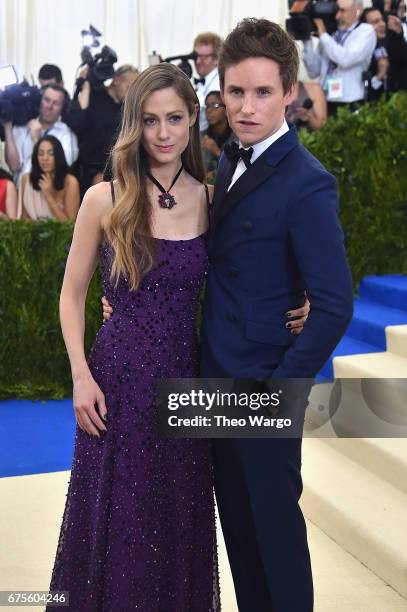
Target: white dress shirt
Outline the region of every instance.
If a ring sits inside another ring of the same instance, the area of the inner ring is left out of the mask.
[[[31,158],[35,143],[32,138],[30,129],[27,124],[23,126],[13,126],[13,133],[15,144],[19,154],[20,160],[20,168],[14,177],[16,183],[18,184],[21,175],[31,171]],[[78,144],[76,135],[72,131],[64,122],[58,120],[51,128],[41,133],[41,137],[46,134],[54,136],[61,142],[65,155],[68,166],[72,165],[78,157]]]
[[[326,91],[327,100],[343,103],[357,102],[364,98],[364,82],[361,74],[368,69],[376,46],[376,35],[373,27],[368,23],[354,24],[347,32],[341,44],[335,41],[334,37],[326,33],[320,36],[318,48],[314,51],[312,40],[304,42],[304,52],[303,57],[305,66],[310,77],[315,78],[319,76],[321,85],[324,88],[330,65],[332,61],[337,65],[332,74],[335,78],[342,79],[342,96],[331,100]]]
[[[195,86],[193,78],[192,83],[197,94],[199,100],[200,106],[200,131],[202,132],[208,128],[208,122],[206,116],[205,103],[205,99],[209,92],[214,91],[220,91],[220,85],[218,69],[216,66],[205,78],[205,84],[199,83]]]
[[[260,155],[282,136],[289,131],[288,125],[285,119],[284,120],[282,126],[275,132],[270,136],[264,140],[252,145],[253,151],[251,158],[251,164],[253,164]],[[231,180],[228,190],[229,191],[233,185],[247,169],[245,164],[243,160],[239,159],[237,166]],[[239,147],[242,147],[241,143],[239,143]],[[249,147],[245,147],[248,149]]]

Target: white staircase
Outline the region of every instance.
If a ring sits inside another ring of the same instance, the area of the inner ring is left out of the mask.
[[[342,438],[328,437],[317,439],[306,438],[303,442],[303,467],[304,491],[301,503],[305,515],[344,549],[350,553],[407,599],[407,438]],[[333,361],[335,378],[407,378],[407,325],[386,326],[386,351],[361,355],[335,357]],[[404,414],[407,419],[407,400]]]

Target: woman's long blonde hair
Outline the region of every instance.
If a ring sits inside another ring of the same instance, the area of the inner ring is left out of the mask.
[[[179,68],[167,63],[162,63],[145,69],[131,85],[127,94],[124,105],[121,130],[112,152],[113,176],[116,181],[118,197],[110,216],[106,232],[114,252],[110,279],[117,285],[120,275],[127,278],[130,289],[136,289],[144,276],[154,265],[154,243],[151,230],[151,204],[147,193],[146,174],[148,167],[148,160],[142,144],[143,126],[143,108],[148,98],[153,92],[166,88],[173,88],[186,105],[190,116],[198,109],[197,121],[190,129],[189,143],[182,155],[183,166],[187,172],[200,182],[205,182],[205,173],[202,159],[199,128],[199,102],[195,92],[188,78]]]

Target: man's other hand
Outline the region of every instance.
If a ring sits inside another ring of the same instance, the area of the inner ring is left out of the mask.
[[[310,303],[307,297],[303,307],[296,309],[291,310],[285,314],[291,320],[286,323],[286,327],[290,329],[293,335],[297,335],[302,332],[310,311]]]
[[[103,308],[103,322],[105,322],[109,321],[113,312],[113,308],[112,307],[105,296],[103,296],[101,300]]]

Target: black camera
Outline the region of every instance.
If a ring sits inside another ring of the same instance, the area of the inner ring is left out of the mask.
[[[338,9],[337,2],[329,0],[309,0],[308,2],[293,0],[289,0],[288,4],[290,17],[286,21],[286,30],[294,39],[304,41],[309,39],[315,30],[314,19],[319,18],[323,20],[328,34],[332,34],[336,31],[337,26],[335,17]]]
[[[25,80],[20,83],[11,84],[5,87],[3,91],[0,91],[0,123],[5,123],[10,121],[15,125],[19,126],[24,125],[30,120],[38,116],[42,94],[39,88],[31,85]]]
[[[82,65],[87,64],[89,67],[89,73],[87,78],[91,85],[96,85],[104,82],[105,80],[113,78],[114,74],[114,65],[118,59],[116,52],[111,48],[106,45],[102,47],[101,51],[93,55],[91,49],[101,46],[98,39],[102,34],[91,25],[88,30],[82,30],[81,33],[83,40],[83,47],[81,53],[81,57]]]
[[[168,57],[163,60],[165,62],[170,62],[176,60],[181,60],[176,66],[181,69],[186,75],[190,80],[192,76],[192,68],[189,60],[195,61],[198,56],[195,50],[190,53],[185,55],[180,55]]]

